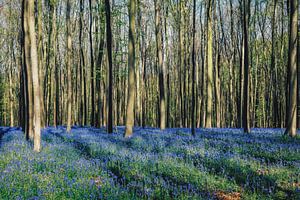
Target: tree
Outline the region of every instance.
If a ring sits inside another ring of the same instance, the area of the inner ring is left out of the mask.
[[[71,62],[71,50],[72,46],[71,29],[70,17],[71,7],[70,0],[67,0],[66,15],[67,33],[66,31],[67,36],[66,40],[67,44],[67,57],[66,61],[67,71],[67,132],[70,132],[71,130],[72,116],[72,81]]]
[[[22,7],[23,30],[23,34],[24,56],[24,65],[23,63],[24,71],[23,75],[24,77],[24,83],[25,103],[26,103],[24,111],[25,111],[25,131],[26,139],[28,140],[32,140],[34,136],[33,122],[34,116],[33,107],[34,109],[33,102],[33,94],[31,70],[30,46],[29,33],[29,4],[28,0],[23,0]]]
[[[49,25],[51,26],[50,30],[49,39],[49,50],[48,54],[50,58],[49,57],[50,70],[54,69],[54,75],[54,79],[50,78],[51,83],[50,84],[50,85],[54,85],[50,87],[49,104],[48,115],[50,115],[51,105],[51,101],[50,97],[53,96],[54,101],[53,102],[53,124],[55,128],[58,124],[59,116],[59,68],[58,64],[56,60],[57,52],[56,54],[57,48],[57,31],[56,10],[56,3],[55,1],[51,1],[49,2],[50,10],[50,19]],[[48,116],[48,124],[49,126],[50,116]],[[53,76],[50,75],[50,77],[53,77]]]
[[[90,125],[97,127],[113,125],[125,125],[132,115],[132,126],[181,127],[193,128],[200,127],[239,127],[247,129],[251,127],[288,127],[290,96],[290,81],[294,75],[284,63],[288,63],[289,42],[289,16],[292,3],[283,0],[265,1],[251,1],[254,5],[249,5],[249,0],[234,0],[222,1],[208,0],[197,2],[185,0],[169,1],[156,0],[152,2],[152,7],[147,6],[144,0],[135,0],[135,28],[130,28],[134,34],[133,41],[129,38],[127,8],[130,12],[130,7],[123,6],[125,1],[83,0],[69,2],[72,6],[69,20],[66,16],[67,1],[50,0],[35,0],[36,35],[38,52],[38,66],[40,89],[41,127],[63,124],[70,125]],[[0,109],[0,123],[5,126],[10,124],[15,126],[18,118],[28,139],[34,139],[34,127],[35,113],[31,56],[30,52],[31,40],[22,41],[22,33],[29,35],[29,27],[28,20],[19,20],[23,14],[18,12],[20,0],[10,0],[1,7],[0,33],[3,37],[0,41],[0,58],[2,69],[0,73],[1,86]],[[134,93],[133,114],[127,114],[131,100],[131,88],[135,89]],[[23,1],[26,5],[22,10],[28,14],[28,1]],[[135,70],[135,77],[130,72],[130,68]],[[135,55],[133,67],[132,54],[132,50]],[[111,8],[107,9],[107,4],[111,2]],[[20,31],[21,23],[25,29]],[[133,42],[133,51],[129,46]],[[130,77],[134,77],[134,87],[132,81]],[[296,123],[300,125],[300,120],[296,119]],[[117,34],[112,39],[112,32]],[[71,40],[68,46],[68,35]],[[108,14],[111,19],[106,21]],[[199,32],[194,32],[199,26]],[[299,85],[297,91],[299,97]]]
[[[13,60],[15,60],[11,58],[10,60],[9,67],[7,71],[9,79],[9,92],[10,116],[10,127],[13,127],[14,125],[14,108],[13,110],[14,104],[13,86]],[[15,55],[14,50],[14,41],[12,37],[10,37],[10,44],[9,48],[11,52],[11,54]],[[12,6],[10,2],[9,9],[9,19],[12,20]]]
[[[129,3],[129,34],[128,55],[128,72],[129,70],[128,79],[128,98],[127,103],[126,120],[126,124],[125,137],[131,137],[132,133],[133,133],[134,119],[134,115],[135,95],[135,83],[136,81],[135,70],[135,22],[136,8],[136,4],[135,0],[130,0]]]
[[[197,96],[196,87],[197,89],[196,84],[196,54],[195,44],[196,26],[196,0],[193,0],[193,34],[192,55],[193,74],[192,81],[193,82],[192,85],[192,118],[191,116],[192,124],[192,134],[194,137],[196,133],[195,132],[196,121],[195,117],[196,113],[195,105],[197,101],[196,98]]]
[[[164,82],[163,53],[163,44],[162,31],[162,27],[161,6],[163,3],[158,0],[154,0],[155,8],[155,25],[156,45],[156,62],[157,68],[159,72],[159,90],[160,94],[159,99],[159,119],[160,129],[163,130],[166,128],[166,124],[165,101],[165,86]]]
[[[87,111],[87,89],[86,72],[86,68],[85,66],[86,62],[84,48],[84,39],[83,35],[84,29],[84,5],[85,5],[83,0],[80,0],[79,7],[80,12],[79,27],[79,38],[80,58],[80,74],[81,94],[81,104],[80,102],[81,108],[80,106],[81,125],[83,125],[83,126],[87,124],[87,120],[88,116]]]
[[[213,85],[213,59],[212,36],[212,25],[213,21],[212,14],[212,9],[213,5],[212,4],[213,0],[208,0],[207,7],[207,54],[207,109],[205,125],[206,128],[211,128],[212,126],[212,104],[213,98],[212,100],[213,93],[212,89]]]
[[[102,78],[102,62],[104,55],[104,46],[105,40],[104,42],[105,36],[105,24],[104,13],[104,9],[102,4],[100,4],[101,5],[98,5],[99,9],[98,11],[100,16],[99,17],[99,26],[96,26],[97,30],[101,29],[100,30],[100,34],[98,34],[98,49],[96,65],[96,83],[97,103],[97,113],[95,121],[96,128],[101,126],[100,120],[101,122],[102,117],[101,117],[103,113],[102,112],[102,93],[104,92],[101,92],[102,84],[101,86]]]
[[[108,71],[109,69],[108,76],[108,114],[107,129],[108,133],[112,133],[113,131],[113,86],[113,74],[112,55],[112,39],[111,20],[111,19],[110,0],[105,0],[105,4],[106,22],[106,36],[107,44],[108,64]]]
[[[35,25],[34,0],[24,0],[25,2],[25,8],[27,8],[25,13],[24,14],[24,20],[27,21],[23,24],[26,24],[28,29],[28,34],[25,34],[25,43],[30,44],[29,48],[26,48],[25,51],[28,50],[27,55],[29,55],[28,62],[26,63],[26,67],[31,69],[31,74],[26,75],[31,76],[32,82],[33,91],[33,95],[34,121],[34,151],[39,152],[40,152],[41,148],[41,135],[40,137],[41,132],[40,128],[41,124],[40,109],[40,95],[39,80],[39,76],[37,76],[38,72],[38,60],[36,38]]]
[[[250,0],[243,0],[243,30],[244,44],[243,42],[244,56],[244,84],[243,103],[243,124],[244,132],[246,133],[250,133],[249,121],[249,67],[248,38],[248,32],[249,18],[250,4]]]
[[[273,124],[276,128],[277,127],[279,126],[278,117],[279,119],[278,112],[279,111],[278,104],[278,85],[277,78],[278,80],[277,74],[278,72],[277,68],[275,52],[276,44],[276,33],[277,25],[276,21],[277,9],[277,0],[274,0],[273,10],[272,17],[272,31],[271,35],[272,39],[271,56],[271,62],[272,74],[273,84],[272,84],[274,87],[272,93],[273,91]]]
[[[42,23],[43,13],[42,0],[38,0],[38,5],[37,3],[38,10],[37,8],[38,14],[37,20],[38,32],[38,38],[37,36],[38,42],[38,58],[39,64],[38,62],[39,70],[39,77],[40,81],[43,80],[43,46]],[[41,114],[41,126],[43,129],[46,125],[45,118],[46,120],[45,113],[45,109],[43,88],[41,85],[40,90],[40,96]]]
[[[183,85],[184,79],[182,73],[183,75],[184,65],[184,24],[185,26],[184,14],[185,4],[184,0],[179,0],[178,3],[178,12],[179,17],[178,21],[180,22],[178,26],[179,43],[178,56],[178,68],[179,90],[179,95],[178,95],[180,99],[178,100],[179,108],[179,122],[180,122],[179,126],[182,127],[184,124],[184,113],[185,115],[184,108],[184,89]]]
[[[296,0],[290,0],[290,20],[289,27],[290,25],[289,39],[289,43],[288,66],[288,71],[289,71],[287,79],[288,79],[289,87],[288,110],[287,117],[287,121],[285,134],[291,136],[291,137],[295,137],[297,133],[297,128],[296,130],[297,124],[297,70],[297,51],[298,45],[297,47],[298,39],[297,41],[298,29],[298,1]]]
[[[90,38],[90,54],[91,72],[91,102],[92,100],[91,107],[91,125],[94,126],[95,126],[95,85],[94,68],[94,56],[93,39],[93,15],[92,4],[92,0],[89,0],[90,19],[89,40]]]

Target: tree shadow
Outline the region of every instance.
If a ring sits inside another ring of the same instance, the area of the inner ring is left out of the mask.
[[[2,146],[2,139],[4,135],[5,134],[11,131],[21,130],[19,128],[13,127],[0,127],[0,149]]]

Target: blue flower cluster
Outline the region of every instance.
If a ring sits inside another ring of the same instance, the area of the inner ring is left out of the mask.
[[[44,129],[42,136],[43,153],[37,154],[31,151],[31,144],[25,141],[24,136],[19,130],[14,129],[7,132],[3,137],[0,147],[0,199],[35,199],[125,199],[216,199],[229,198],[233,196],[244,199],[300,199],[300,138],[292,139],[282,136],[283,129],[253,129],[250,135],[243,134],[241,129],[197,129],[196,137],[191,137],[189,129],[168,129],[164,131],[152,128],[135,128],[135,135],[129,139],[123,138],[124,127],[118,127],[115,134],[109,135],[102,129],[74,127],[71,133],[66,133],[65,127]]]

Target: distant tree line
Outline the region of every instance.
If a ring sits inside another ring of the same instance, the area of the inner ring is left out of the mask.
[[[197,127],[242,127],[248,134],[251,127],[286,127],[286,134],[296,136],[296,127],[300,127],[300,103],[299,37],[298,0],[272,0],[267,1],[247,0],[227,0],[223,1],[207,0],[198,1],[194,0],[157,0],[153,1],[139,0],[116,1],[104,0],[75,1],[69,0],[6,0],[1,7],[0,32],[1,53],[0,58],[1,69],[0,74],[0,121],[3,126],[21,126],[29,139],[35,139],[35,150],[39,152],[40,128],[51,126],[66,125],[69,132],[72,125],[106,127],[109,133],[113,133],[113,127],[117,125],[126,125],[125,137],[130,137],[135,126],[150,126],[159,127],[163,130],[167,127],[191,127],[193,135]]]

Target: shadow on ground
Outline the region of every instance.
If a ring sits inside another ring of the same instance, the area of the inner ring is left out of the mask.
[[[11,131],[15,131],[20,130],[20,128],[12,127],[0,127],[0,149],[2,145],[2,138],[4,135],[5,134]]]

